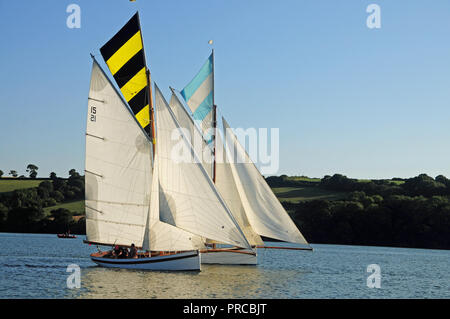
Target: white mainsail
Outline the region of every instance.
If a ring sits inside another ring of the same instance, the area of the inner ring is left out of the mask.
[[[142,246],[144,233],[148,215],[152,174],[151,158],[152,154],[151,144],[129,109],[96,61],[94,59],[92,69],[88,106],[86,134],[85,181],[86,229],[88,241],[103,244],[129,245],[133,243],[138,247]]]
[[[232,158],[230,159],[231,168],[247,217],[254,231],[260,235],[265,237],[277,239],[283,241],[301,244],[307,244],[307,242],[272,191],[269,186],[239,142],[226,121],[222,118],[225,134],[226,148]]]
[[[166,222],[197,235],[220,242],[251,249],[251,247],[225,203],[199,160],[186,162],[178,160],[172,153],[178,143],[182,144],[183,148],[189,150],[193,158],[197,157],[190,143],[184,135],[171,109],[157,86],[155,84],[155,97],[156,119],[158,127],[158,142],[159,178],[163,196],[160,196],[160,207],[165,205],[166,213],[160,218]],[[174,133],[180,137],[178,140],[171,139]]]

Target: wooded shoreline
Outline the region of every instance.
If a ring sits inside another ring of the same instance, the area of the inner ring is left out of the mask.
[[[450,249],[450,180],[441,175],[433,178],[423,174],[407,179],[396,178],[385,180],[357,180],[338,174],[317,179],[300,176],[273,176],[265,178],[309,243],[419,248]],[[68,231],[75,234],[85,235],[84,189],[84,178],[74,170],[70,170],[68,178],[60,178],[53,173],[50,178],[0,178],[0,232],[31,233],[60,233]],[[1,187],[14,182],[18,188],[11,191],[1,191]],[[19,184],[35,180],[37,186],[20,189]]]

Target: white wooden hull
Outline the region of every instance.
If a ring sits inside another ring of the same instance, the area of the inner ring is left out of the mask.
[[[257,256],[256,252],[246,250],[238,249],[207,249],[201,251],[201,264],[212,264],[235,265],[257,265]]]
[[[175,254],[160,256],[149,257],[130,259],[117,259],[94,256],[97,254],[91,254],[91,259],[99,266],[111,268],[119,268],[141,270],[173,271],[201,271],[200,253],[197,251],[188,251]]]

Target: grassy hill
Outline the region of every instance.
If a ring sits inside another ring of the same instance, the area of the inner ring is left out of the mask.
[[[84,206],[84,200],[80,200],[76,201],[72,201],[63,203],[53,206],[45,207],[44,210],[46,213],[50,213],[51,211],[56,209],[63,208],[68,210],[74,213],[79,213],[84,214],[85,207]]]
[[[7,193],[12,192],[16,190],[38,187],[41,182],[49,179],[45,178],[35,179],[11,178],[0,178],[0,193]],[[48,214],[53,210],[60,208],[64,208],[74,213],[80,214],[84,214],[84,200],[79,200],[75,201],[69,201],[52,206],[46,207],[45,206],[44,211]]]
[[[338,192],[326,190],[320,188],[315,186],[305,186],[303,187],[276,187],[272,188],[274,193],[281,202],[297,203],[301,201],[315,200],[316,199],[335,200],[345,198],[347,193],[343,192]]]
[[[34,179],[11,179],[1,178],[0,181],[0,193],[6,192],[10,192],[19,189],[23,189],[36,187],[44,180]]]

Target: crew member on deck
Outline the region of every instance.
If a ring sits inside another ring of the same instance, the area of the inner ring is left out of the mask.
[[[131,258],[137,258],[137,250],[134,244],[135,243],[132,243],[130,248],[128,257]]]

